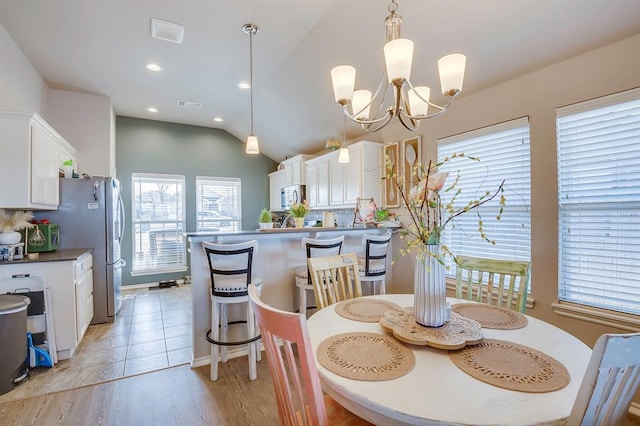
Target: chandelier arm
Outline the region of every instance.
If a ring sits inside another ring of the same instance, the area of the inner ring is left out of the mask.
[[[400,113],[397,115],[399,120],[404,127],[408,130],[412,131],[416,131],[418,129],[419,125],[419,121],[418,119],[417,123],[415,118],[405,113],[404,110],[400,110]],[[409,118],[410,124],[406,122],[405,123],[405,118]]]
[[[388,122],[393,115],[394,114],[389,114],[390,111],[387,112],[387,116],[382,117],[374,120],[360,120],[356,118],[355,119],[355,115],[352,116],[349,112],[347,107],[348,103],[346,103],[342,105],[344,114],[350,119],[356,123],[357,123],[361,125],[370,125],[379,123],[384,121]]]
[[[381,115],[384,108],[384,101],[386,97],[387,93],[388,85],[387,80],[388,80],[387,76],[386,69],[382,74],[379,85],[371,99],[371,104],[373,104],[373,101],[379,99],[379,103],[377,107],[377,110],[373,118],[374,120]],[[382,91],[381,98],[378,97]]]
[[[432,105],[440,110],[436,112],[425,116],[413,116],[407,113],[403,110],[399,111],[398,117],[403,116],[410,119],[420,121],[420,120],[432,118],[438,116],[446,111],[450,106],[453,102],[453,98],[450,98],[445,106]]]
[[[384,121],[374,128],[372,130],[371,125],[376,123],[368,124],[368,125],[361,122],[359,122],[361,126],[362,129],[366,132],[375,132],[381,129],[385,126],[390,122],[394,115],[392,114],[386,114],[388,115],[379,120],[375,120],[378,121],[384,119]]]

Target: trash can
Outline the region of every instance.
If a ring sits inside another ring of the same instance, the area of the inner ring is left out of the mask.
[[[23,364],[27,357],[28,352],[27,337],[27,308],[30,303],[29,297],[9,294],[4,294],[0,296],[0,346],[2,349],[0,352],[0,394],[3,394],[11,390],[14,386],[14,380],[21,375]]]

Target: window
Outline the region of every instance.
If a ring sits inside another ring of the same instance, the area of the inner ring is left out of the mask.
[[[459,175],[458,188],[462,189],[456,200],[455,206],[463,206],[488,191],[494,192],[504,179],[504,193],[506,204],[500,221],[496,221],[495,217],[499,209],[499,195],[477,209],[483,217],[483,227],[488,239],[496,241],[496,245],[490,245],[478,235],[478,216],[472,213],[459,216],[453,220],[453,225],[443,233],[442,240],[455,255],[464,255],[516,260],[530,261],[531,222],[530,215],[530,143],[528,118],[522,118],[458,135],[438,140],[438,161],[457,153],[478,157],[480,162],[459,160],[444,163],[439,169],[450,173],[449,182]],[[455,276],[455,264],[451,259],[447,259],[447,276]],[[447,203],[452,194],[441,191],[442,200]]]
[[[638,279],[640,275],[640,89],[625,92],[557,109],[559,237],[559,300],[633,314],[640,314],[640,285]]]
[[[196,205],[197,225],[198,231],[216,230],[231,231],[242,230],[241,213],[241,182],[239,178],[206,177],[198,176],[196,179]]]
[[[182,234],[185,228],[184,218],[185,198],[184,192],[185,180],[183,176],[132,173],[133,243],[134,254],[133,258],[132,275],[138,275],[186,271],[185,244]]]

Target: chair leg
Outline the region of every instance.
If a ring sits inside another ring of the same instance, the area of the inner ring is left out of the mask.
[[[220,307],[221,317],[221,341],[226,342],[228,341],[228,323],[227,308],[227,304],[223,303]],[[221,354],[221,362],[228,362],[228,353],[227,346],[221,346],[220,350]]]
[[[211,336],[213,340],[219,340],[219,325],[220,327],[219,306],[212,297],[211,314]],[[217,380],[218,376],[219,348],[218,345],[211,344],[211,357],[210,376],[210,380],[214,381]]]
[[[248,348],[249,375],[250,380],[255,380],[257,377],[257,368],[256,364],[257,350],[257,344],[258,340],[253,342],[249,343]],[[246,308],[247,316],[247,332],[249,338],[255,336],[255,318],[252,310],[249,304],[247,304],[247,310]]]
[[[306,316],[307,299],[306,294],[306,289],[304,285],[300,283],[299,288],[299,313],[304,315]]]
[[[385,276],[382,276],[381,280],[380,281],[380,293],[378,294],[385,295],[386,293],[386,283]]]

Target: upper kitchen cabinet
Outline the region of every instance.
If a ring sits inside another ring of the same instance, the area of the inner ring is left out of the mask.
[[[5,187],[0,195],[0,208],[55,210],[59,202],[59,170],[62,166],[62,161],[73,160],[76,165],[78,153],[76,149],[71,145],[36,113],[8,111],[0,111],[0,144],[2,155],[0,155],[0,180],[13,183]]]
[[[306,185],[306,178],[305,161],[313,157],[312,156],[300,154],[282,161],[282,165],[284,166],[284,186],[295,185]]]
[[[285,170],[279,170],[269,174],[270,202],[270,210],[275,211],[282,210],[281,201],[281,190],[285,185]]]
[[[322,208],[329,207],[329,185],[330,181],[329,176],[329,167],[331,155],[325,155],[306,161],[306,189],[307,199],[311,208]]]

